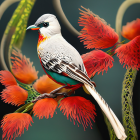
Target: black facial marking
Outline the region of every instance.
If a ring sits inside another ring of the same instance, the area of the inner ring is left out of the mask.
[[[49,22],[44,22],[37,25],[37,26],[41,28],[42,27],[48,27],[49,26]]]
[[[44,22],[43,25],[44,27],[48,27],[49,26],[49,22]]]

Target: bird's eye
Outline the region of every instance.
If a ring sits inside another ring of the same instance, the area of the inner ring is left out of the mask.
[[[49,22],[44,22],[43,25],[44,27],[48,27],[49,26]]]

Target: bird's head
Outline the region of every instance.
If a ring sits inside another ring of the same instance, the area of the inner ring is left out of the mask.
[[[45,14],[43,15],[37,19],[37,20],[34,25],[29,26],[27,29],[27,30],[29,29],[34,30],[38,30],[40,34],[44,36],[45,37],[50,37],[56,34],[59,34],[61,32],[61,28],[59,23],[55,15],[51,14]]]

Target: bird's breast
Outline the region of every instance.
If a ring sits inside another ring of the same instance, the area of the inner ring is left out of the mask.
[[[44,40],[39,46],[37,50],[42,62],[43,62],[45,66],[50,60],[55,59],[59,60],[60,62],[63,61],[67,63],[71,63],[77,66],[77,68],[78,68],[84,72],[86,72],[84,67],[82,59],[80,55],[75,48],[66,41],[61,35],[62,34],[58,34],[54,36],[52,36],[48,39]]]
[[[45,40],[49,38],[48,36],[45,36],[39,33],[38,41],[37,48],[39,47],[41,43],[45,41]]]

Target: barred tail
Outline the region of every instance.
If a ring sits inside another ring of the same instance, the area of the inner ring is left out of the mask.
[[[127,136],[126,136],[124,127],[122,125],[114,113],[105,101],[101,96],[95,89],[94,87],[90,87],[90,85],[84,84],[86,88],[94,98],[97,102],[101,108],[103,112],[104,112],[111,124],[118,139],[123,140],[125,140]]]

